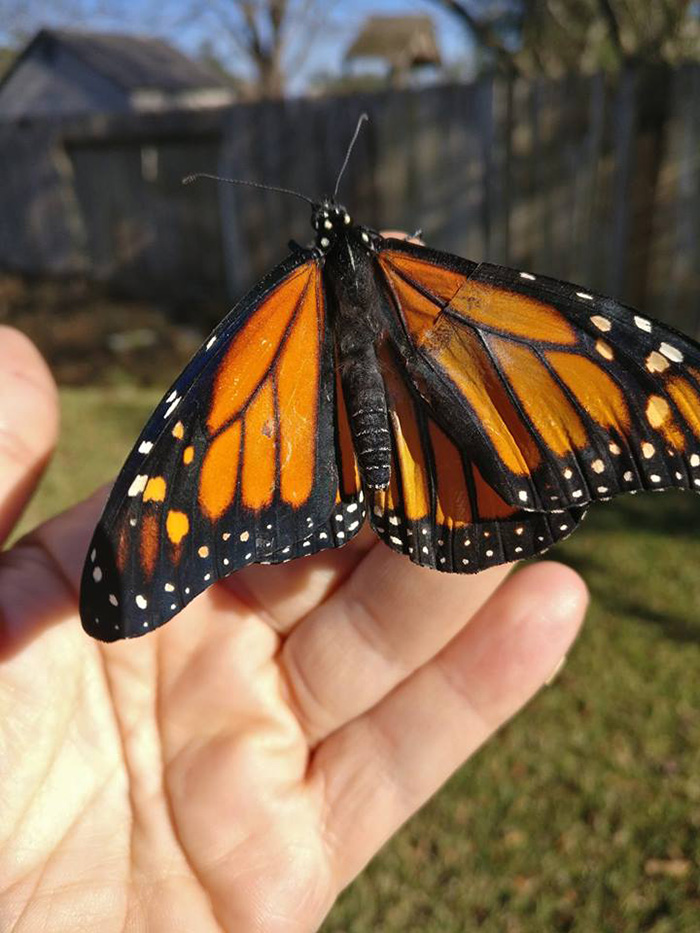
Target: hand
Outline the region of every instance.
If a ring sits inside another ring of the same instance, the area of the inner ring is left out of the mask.
[[[249,567],[207,591],[165,627],[136,641],[102,645],[82,633],[76,604],[79,570],[104,497],[100,494],[44,524],[0,557],[0,928],[21,931],[129,930],[300,933],[317,929],[339,893],[408,817],[485,741],[535,693],[568,650],[585,610],[585,586],[571,570],[554,563],[538,563],[508,577],[508,567],[462,578],[419,568],[365,534],[345,548],[281,566]],[[30,342],[4,327],[0,331],[0,535],[7,537],[49,457],[57,426],[56,394],[50,375]]]

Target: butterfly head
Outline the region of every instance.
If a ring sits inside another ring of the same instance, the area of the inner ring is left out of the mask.
[[[326,200],[314,205],[312,212],[312,225],[316,233],[315,246],[325,252],[330,247],[340,232],[349,228],[352,222],[351,216],[344,207],[331,200]]]

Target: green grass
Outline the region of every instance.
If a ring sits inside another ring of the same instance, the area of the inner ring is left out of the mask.
[[[700,499],[686,494],[629,497],[594,510],[574,537],[556,549],[556,556],[580,570],[591,588],[593,599],[587,626],[560,677],[438,794],[381,853],[342,897],[324,927],[324,933],[358,933],[403,931],[515,933],[640,933],[697,933],[700,922]],[[114,474],[155,401],[155,394],[133,389],[63,390],[64,432],[54,464],[25,520],[24,527],[78,499]]]

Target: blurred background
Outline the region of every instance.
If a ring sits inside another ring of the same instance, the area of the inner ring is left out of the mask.
[[[429,245],[573,281],[609,294],[700,338],[700,3],[695,0],[146,0],[0,0],[0,321],[24,329],[44,351],[61,386],[64,433],[56,458],[22,528],[70,504],[115,473],[159,395],[236,297],[285,254],[287,239],[310,239],[308,206],[278,194],[204,182],[183,188],[182,176],[200,170],[292,187],[313,197],[329,193],[360,111],[370,114],[343,182],[341,197],[356,218],[373,226],[421,230]],[[582,529],[555,554],[584,573],[594,597],[586,631],[556,681],[393,840],[338,902],[323,931],[421,931],[689,933],[700,930],[700,509],[694,496],[669,493],[620,501],[594,510]]]

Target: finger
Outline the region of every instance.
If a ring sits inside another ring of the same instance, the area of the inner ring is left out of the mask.
[[[56,441],[58,426],[58,409],[56,387],[48,368],[37,350],[27,337],[12,328],[0,326],[0,545],[7,538],[32,494],[47,464]]]
[[[310,742],[314,744],[342,725],[369,709],[398,684],[440,650],[467,622],[509,572],[509,567],[497,567],[473,576],[443,574],[417,566],[384,546],[377,546],[332,596],[295,628],[283,646],[281,657],[287,677],[291,701]]]
[[[573,571],[559,564],[545,563],[530,566],[510,578],[452,643],[371,711],[328,738],[315,753],[309,780],[323,789],[328,817],[324,832],[335,863],[339,888],[348,883],[386,840],[443,784],[444,780],[540,688],[569,649],[585,613],[587,595],[584,583]]]
[[[43,524],[20,540],[11,548],[0,554],[0,656],[19,647],[48,627],[68,621],[72,630],[80,631],[75,618],[80,576],[87,546],[96,521],[104,502],[107,490],[103,489],[85,501]]]
[[[329,597],[352,572],[370,550],[379,543],[376,536],[367,525],[359,534],[343,547],[324,551],[309,557],[283,564],[263,566],[252,565],[226,579],[223,584],[240,599],[265,617],[269,624],[280,634],[288,633],[300,620]]]

